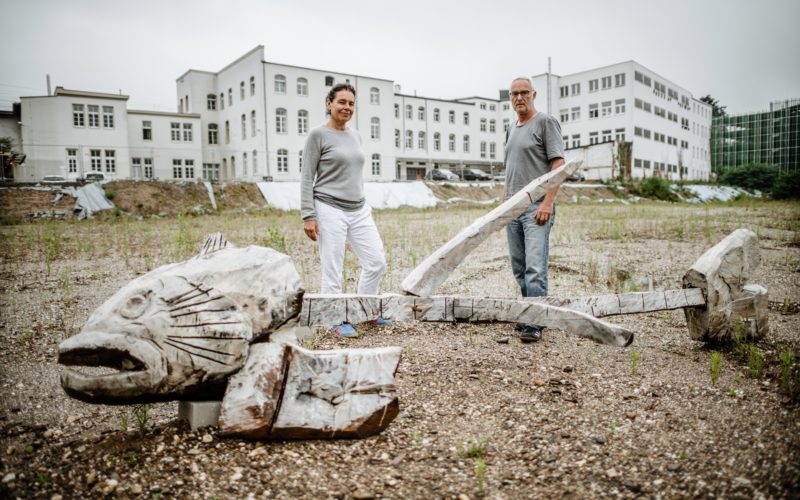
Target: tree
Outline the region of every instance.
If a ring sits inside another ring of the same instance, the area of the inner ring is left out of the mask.
[[[709,94],[700,98],[699,100],[712,106],[712,116],[714,118],[727,116],[726,110],[727,106],[722,106],[717,99],[714,98]]]

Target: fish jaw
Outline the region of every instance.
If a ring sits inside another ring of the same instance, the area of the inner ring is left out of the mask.
[[[112,334],[95,331],[84,331],[78,335],[68,338],[59,345],[58,362],[65,367],[61,377],[61,384],[67,394],[80,400],[91,403],[116,404],[127,404],[138,401],[165,400],[163,383],[167,377],[167,367],[159,352],[149,341],[128,334]],[[115,373],[99,375],[87,375],[66,366],[105,367],[120,370]]]

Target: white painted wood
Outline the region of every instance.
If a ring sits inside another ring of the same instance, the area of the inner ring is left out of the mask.
[[[705,340],[730,338],[733,332],[730,303],[742,297],[744,285],[748,283],[760,260],[758,239],[755,233],[747,229],[740,228],[733,232],[701,256],[692,266],[683,277],[683,285],[687,288],[700,288],[706,296],[706,307],[685,308],[685,312],[691,338],[698,340]]]
[[[745,324],[748,332],[749,336],[756,339],[764,337],[769,332],[768,315],[768,293],[766,288],[756,284],[748,284],[743,287],[741,297],[731,302],[729,306],[731,317],[731,322],[735,323],[737,319]]]
[[[492,233],[506,226],[509,222],[523,213],[533,201],[545,195],[547,191],[559,185],[570,175],[581,166],[582,161],[572,160],[562,166],[534,180],[522,190],[497,207],[462,230],[452,239],[435,251],[414,269],[403,281],[401,286],[404,293],[417,296],[425,296],[433,294],[467,255]]]
[[[217,427],[221,408],[221,401],[180,401],[178,408],[178,420],[186,422],[192,431],[205,427]]]
[[[540,302],[586,313],[598,318],[607,316],[642,313],[705,305],[705,300],[701,289],[680,289],[676,290],[644,292],[632,292],[620,294],[608,294],[570,299],[571,298],[540,297],[523,299],[529,301]]]

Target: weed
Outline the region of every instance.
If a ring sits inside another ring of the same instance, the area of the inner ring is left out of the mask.
[[[411,342],[406,343],[406,356],[408,360],[409,363],[415,363],[414,358],[413,347]]]
[[[129,423],[129,417],[127,407],[122,406],[117,409],[117,416],[120,428],[123,432],[127,432]]]
[[[587,262],[586,269],[586,276],[590,284],[596,285],[599,279],[599,274],[597,261],[593,257]]]
[[[475,459],[476,458],[484,458],[486,454],[487,443],[489,439],[488,436],[483,436],[476,439],[472,439],[468,444],[461,442],[461,454],[464,456]]]
[[[286,240],[284,234],[277,227],[273,226],[268,228],[267,235],[260,240],[259,245],[267,247],[276,250],[282,253],[286,253]]]
[[[722,357],[720,352],[714,351],[710,354],[710,376],[713,384],[715,384],[719,377],[721,372],[722,366]]]
[[[60,256],[62,250],[61,243],[61,236],[54,221],[49,221],[44,227],[42,237],[44,259],[46,266],[47,274],[50,274],[52,262]]]
[[[142,433],[146,430],[149,419],[150,404],[139,404],[133,406],[132,414],[137,428],[140,433]]]
[[[51,478],[50,477],[49,473],[41,471],[37,471],[36,474],[36,482],[40,485],[45,485],[49,483]]]
[[[138,458],[135,453],[136,452],[130,452],[125,459],[125,463],[130,467],[134,467],[136,466],[138,462]]]
[[[727,395],[731,397],[735,397],[737,393],[736,394],[736,390],[732,387],[730,387],[727,392]]]
[[[632,376],[636,376],[640,359],[640,353],[637,351],[632,351],[630,358],[630,367]]]
[[[764,354],[754,345],[750,345],[748,355],[748,375],[750,378],[759,379],[763,377],[764,359]]]
[[[791,348],[783,349],[783,348],[779,351],[780,369],[780,378],[781,388],[787,391],[791,391],[792,379],[792,367],[795,357],[795,353]]]
[[[412,442],[415,446],[419,446],[421,443],[421,434],[419,431],[415,430],[412,434]]]
[[[475,467],[475,472],[478,491],[482,493],[485,487],[485,479],[486,463],[484,459],[475,457],[473,460]]]
[[[616,420],[611,420],[609,427],[612,433],[616,433],[617,431],[617,424]]]

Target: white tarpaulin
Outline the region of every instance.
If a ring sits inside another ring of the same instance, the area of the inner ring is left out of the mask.
[[[92,216],[94,212],[114,208],[114,205],[105,197],[105,193],[98,183],[91,183],[83,186],[77,189],[70,187],[64,188],[61,192],[67,194],[76,198],[75,211],[79,213],[79,219],[87,218]]]
[[[727,186],[709,185],[682,185],[683,189],[693,194],[697,199],[687,199],[688,202],[702,202],[715,200],[722,201],[727,201],[743,195],[746,196],[761,197],[761,193],[757,191],[753,193],[748,192],[740,188]],[[673,189],[676,189],[678,186],[673,185]]]
[[[213,188],[210,182],[206,181],[203,182],[207,190],[212,208],[217,211],[217,206],[214,193]]]
[[[374,209],[398,208],[402,206],[409,206],[417,208],[427,208],[436,206],[436,199],[431,190],[422,182],[409,182],[405,183],[365,183],[364,187],[366,202]],[[282,210],[300,210],[300,182],[258,182],[257,185],[269,206]]]

